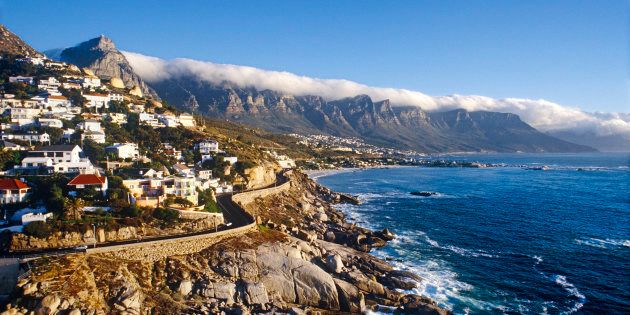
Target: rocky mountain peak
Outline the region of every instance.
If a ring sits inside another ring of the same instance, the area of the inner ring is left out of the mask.
[[[120,78],[123,82],[126,88],[131,88],[138,87],[141,91],[143,95],[148,95],[154,98],[158,98],[157,93],[152,89],[136,74],[126,58],[116,47],[113,41],[107,37],[103,35],[81,43],[76,46],[64,49],[60,55],[60,60],[65,62],[74,64],[82,68],[87,68],[93,71],[97,76],[108,79],[115,78]]]
[[[19,37],[6,28],[4,25],[0,24],[0,53],[5,53],[21,55],[28,56],[38,56],[40,55],[37,51],[27,44]]]

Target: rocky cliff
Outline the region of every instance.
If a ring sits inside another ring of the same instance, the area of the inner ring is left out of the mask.
[[[274,91],[239,87],[228,82],[216,84],[200,80],[193,76],[183,76],[150,83],[163,99],[185,110],[195,111],[210,117],[232,120],[276,132],[290,132],[312,134],[328,134],[344,137],[358,137],[377,145],[402,148],[409,148],[424,152],[481,151],[516,152],[576,152],[593,151],[592,148],[564,141],[538,131],[513,114],[490,112],[470,112],[460,109],[446,112],[428,113],[417,107],[393,107],[388,100],[375,102],[365,94],[328,102],[319,96],[293,96]]]
[[[41,55],[38,52],[16,35],[10,31],[3,25],[0,24],[0,53],[6,53],[27,56],[37,56]]]
[[[82,43],[76,46],[64,49],[59,54],[59,60],[73,64],[83,68],[90,68],[97,76],[105,78],[120,78],[127,88],[139,87],[143,94],[152,96],[154,98],[158,98],[157,94],[136,74],[124,55],[115,46],[111,39],[101,35],[101,36]]]

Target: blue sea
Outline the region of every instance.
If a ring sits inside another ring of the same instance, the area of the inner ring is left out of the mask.
[[[559,154],[471,155],[451,156],[447,159],[496,163],[505,163],[507,167],[487,168],[444,168],[408,167],[341,172],[317,178],[318,182],[332,189],[358,195],[364,204],[339,206],[349,220],[367,228],[378,229],[389,228],[399,236],[385,247],[374,252],[377,256],[389,260],[399,268],[414,271],[423,278],[415,292],[429,297],[458,314],[494,313],[499,314],[630,314],[630,182],[629,155],[621,153],[598,153],[593,154]],[[412,196],[411,191],[431,191],[439,194],[429,197]],[[538,167],[547,165],[550,170],[530,170],[523,166]]]

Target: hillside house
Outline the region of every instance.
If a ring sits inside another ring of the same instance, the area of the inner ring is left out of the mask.
[[[2,178],[0,181],[0,204],[13,204],[20,203],[26,201],[27,196],[30,189],[30,187],[20,180],[8,178]]]
[[[80,174],[74,177],[67,185],[77,190],[81,190],[89,187],[93,187],[96,191],[101,192],[104,197],[107,193],[108,185],[108,181],[106,176],[101,176],[97,173],[91,174]]]
[[[138,145],[134,143],[116,143],[113,145],[105,148],[106,152],[114,154],[117,158],[122,159],[136,159],[140,156],[139,151]]]

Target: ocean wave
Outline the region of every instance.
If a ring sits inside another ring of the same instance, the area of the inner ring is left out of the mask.
[[[579,291],[573,284],[566,280],[566,276],[554,274],[550,279],[562,287],[572,297],[576,298],[577,300],[570,309],[563,314],[571,314],[576,312],[583,307],[584,303],[586,303],[586,297],[581,293]]]
[[[423,234],[426,242],[433,247],[448,250],[462,256],[469,257],[479,257],[494,258],[498,258],[498,255],[493,255],[483,250],[475,250],[467,249],[451,245],[441,245],[436,241],[430,238],[425,234]]]
[[[608,238],[604,239],[593,238],[589,237],[590,238],[583,238],[575,239],[575,243],[588,246],[605,249],[617,249],[625,247],[628,248],[630,247],[630,240],[616,239],[612,239]]]

